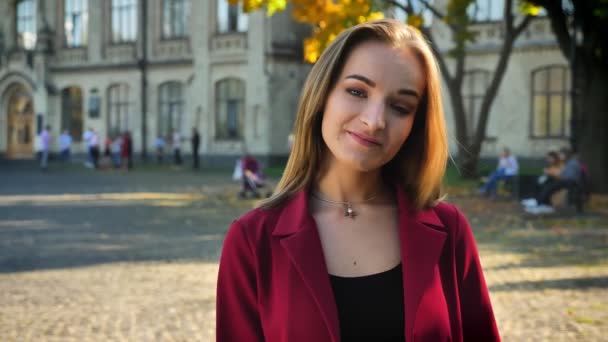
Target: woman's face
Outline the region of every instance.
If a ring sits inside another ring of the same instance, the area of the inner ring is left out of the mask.
[[[355,170],[363,172],[377,170],[390,161],[397,153],[411,132],[415,114],[425,87],[425,76],[420,62],[409,49],[398,50],[385,43],[374,41],[369,41],[360,44],[351,52],[335,85],[328,96],[322,120],[322,136],[329,150],[328,161],[343,164]]]

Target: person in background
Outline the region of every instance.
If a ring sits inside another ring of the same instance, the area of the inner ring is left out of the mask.
[[[162,164],[164,156],[165,142],[165,140],[162,135],[159,134],[156,139],[155,142],[156,157],[157,161],[158,164]]]
[[[50,126],[46,125],[42,132],[40,133],[41,149],[41,155],[40,166],[43,171],[47,171],[48,169],[48,164],[50,145],[51,139],[50,130]]]
[[[71,158],[71,150],[72,138],[67,129],[65,129],[59,137],[60,151],[61,158],[63,162],[69,162]]]
[[[122,167],[124,171],[129,171],[132,167],[132,142],[131,135],[129,131],[125,131],[122,136],[121,155],[121,159]]]
[[[559,176],[564,166],[564,162],[561,155],[555,151],[549,151],[546,156],[546,166],[543,170],[543,174],[538,178],[538,185],[541,187],[546,186],[559,179]]]
[[[174,157],[174,164],[178,166],[182,164],[181,149],[181,145],[182,139],[180,134],[176,129],[172,129],[172,145]]]
[[[197,129],[198,128],[193,127],[192,130],[191,144],[193,161],[193,166],[194,170],[199,168],[199,153],[200,139],[200,135]]]
[[[83,134],[82,138],[84,143],[85,151],[86,155],[85,166],[89,168],[93,168],[94,166],[93,161],[93,157],[91,153],[91,147],[90,142],[93,132],[92,128],[88,127]]]
[[[579,161],[569,148],[560,149],[561,158],[566,162],[561,170],[557,179],[542,186],[540,191],[536,198],[525,199],[521,201],[525,211],[531,214],[546,214],[555,212],[555,210],[551,204],[551,198],[553,194],[562,189],[566,189],[573,190],[577,187],[581,187],[582,171],[581,163]]]
[[[88,139],[89,144],[89,148],[92,161],[93,168],[96,169],[98,168],[100,151],[99,148],[99,137],[97,133],[96,133],[94,129],[91,129],[90,132],[89,141]]]
[[[114,138],[112,141],[111,151],[112,155],[112,163],[114,168],[120,168],[121,166],[121,151],[123,139],[121,135],[119,134],[115,134]]]
[[[246,153],[241,160],[242,176],[242,189],[240,193],[239,192],[239,197],[246,198],[248,193],[252,193],[255,198],[259,198],[262,196],[257,189],[265,185],[259,162],[251,155],[248,153]]]
[[[233,221],[225,237],[219,265],[216,302],[216,338],[218,342],[239,341],[255,342],[366,341],[500,341],[499,335],[472,230],[464,215],[455,205],[443,202],[442,185],[448,159],[448,141],[441,96],[441,79],[433,51],[419,30],[395,20],[383,19],[360,24],[341,32],[326,48],[310,71],[303,88],[296,116],[294,146],[274,194],[256,208]]]
[[[501,180],[504,180],[517,175],[519,171],[519,167],[517,159],[510,152],[509,148],[505,147],[501,156],[499,159],[497,167],[495,171],[490,174],[486,182],[479,191],[480,194],[492,197],[496,196],[498,182]]]

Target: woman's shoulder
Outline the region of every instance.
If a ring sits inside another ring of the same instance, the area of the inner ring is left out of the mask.
[[[444,201],[439,201],[432,209],[436,214],[445,227],[450,233],[457,234],[461,233],[464,230],[470,229],[469,223],[464,214],[459,207],[452,203]]]
[[[269,209],[261,208],[256,208],[235,219],[231,225],[227,234],[228,235],[235,234],[248,239],[251,242],[258,241],[261,239],[267,238],[271,236],[281,211],[280,208],[273,208]]]

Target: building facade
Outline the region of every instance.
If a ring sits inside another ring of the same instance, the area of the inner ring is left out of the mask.
[[[35,151],[35,137],[45,125],[51,125],[51,134],[56,138],[65,128],[72,134],[75,152],[83,152],[82,132],[92,127],[102,139],[129,130],[133,137],[135,153],[153,152],[156,136],[168,137],[174,129],[184,138],[182,149],[189,154],[188,140],[194,127],[201,133],[201,152],[203,159],[218,162],[229,160],[245,151],[268,158],[286,156],[287,138],[293,123],[298,94],[309,67],[303,64],[301,42],[307,31],[306,27],[292,22],[287,11],[268,18],[262,11],[245,15],[224,0],[115,0],[103,1],[81,0],[0,0],[0,11],[5,14],[0,29],[0,153],[9,158],[32,158]],[[54,139],[53,150],[58,149],[58,139]]]
[[[568,63],[559,48],[549,19],[541,13],[539,17],[535,18],[515,41],[505,74],[489,114],[485,138],[482,144],[481,156],[496,158],[506,146],[516,155],[528,159],[542,159],[547,152],[569,145],[571,112],[570,71]],[[474,21],[471,28],[476,34],[476,41],[468,46],[463,80],[462,95],[469,127],[477,125],[481,104],[498,62],[504,36],[503,14],[504,0],[476,0],[475,5],[468,8]],[[433,20],[431,26],[435,39],[443,54],[447,54],[452,46],[451,30],[442,22]],[[444,105],[449,129],[451,151],[456,154],[457,146],[454,119],[446,85],[444,84]],[[436,0],[434,3],[441,8],[446,8],[447,0]],[[449,67],[454,71],[454,58],[446,58]],[[515,4],[516,25],[523,18],[517,13],[518,8]]]
[[[247,151],[269,160],[287,156],[287,139],[293,123],[299,94],[309,67],[302,62],[302,40],[308,33],[307,27],[294,23],[288,10],[268,18],[262,10],[245,15],[224,0],[0,0],[0,10],[4,15],[0,28],[0,153],[8,158],[32,158],[35,150],[35,136],[48,123],[55,138],[66,128],[75,140],[74,152],[83,152],[82,131],[92,127],[102,138],[128,131],[132,133],[135,153],[152,152],[157,135],[167,137],[175,128],[187,141],[194,126],[201,134],[201,155],[210,163],[224,163]],[[534,20],[517,40],[504,78],[492,107],[481,156],[494,157],[507,145],[519,157],[541,158],[548,150],[567,145],[570,133],[570,85],[568,63],[559,50],[548,19],[542,17]],[[477,38],[468,51],[463,89],[468,125],[475,125],[480,105],[497,63],[502,37],[502,0],[478,0],[475,14]],[[440,21],[433,21],[431,26],[438,46],[447,54],[451,43],[451,32]],[[456,153],[454,122],[447,91],[445,104],[452,149]],[[183,143],[181,148],[189,154],[189,143]],[[446,0],[436,0],[437,7],[445,6]],[[54,139],[53,150],[58,149],[58,139]]]

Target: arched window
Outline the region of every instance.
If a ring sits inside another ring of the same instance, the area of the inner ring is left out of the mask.
[[[245,84],[241,79],[229,78],[218,81],[215,88],[216,104],[216,137],[219,139],[238,139],[242,137],[243,124],[245,109]]]
[[[64,33],[65,45],[68,47],[77,47],[86,46],[88,39],[88,0],[64,0]]]
[[[130,90],[127,84],[122,83],[120,84],[115,84],[108,87],[107,94],[108,111],[107,122],[107,130],[108,134],[115,134],[129,130],[130,130],[130,117],[131,107]]]
[[[182,126],[182,120],[184,108],[183,91],[182,83],[177,82],[167,82],[159,85],[159,106],[158,129],[158,134],[167,137],[174,128],[180,133]]]
[[[227,0],[217,0],[217,17],[218,31],[219,33],[236,32],[246,32],[248,28],[248,18],[246,13],[243,13],[240,5],[230,5]]]
[[[162,37],[166,39],[182,38],[188,35],[188,30],[190,14],[190,0],[163,0],[162,18]]]
[[[490,72],[486,70],[474,69],[464,73],[462,88],[463,102],[464,106],[469,137],[474,137],[479,119],[479,115],[482,102],[490,82]]]
[[[569,93],[570,85],[570,75],[567,66],[555,66],[540,67],[533,71],[531,76],[532,88],[531,131],[531,136],[537,138],[566,138],[570,136],[570,127],[571,109]]]
[[[61,130],[67,130],[71,136],[75,141],[80,141],[82,137],[83,125],[83,101],[81,88],[73,86],[62,89],[62,94]]]
[[[16,2],[16,21],[15,19],[18,45],[25,49],[32,50],[34,49],[36,42],[36,35],[37,31],[36,24],[36,4],[34,0],[20,0]]]

